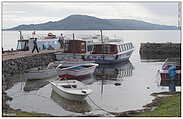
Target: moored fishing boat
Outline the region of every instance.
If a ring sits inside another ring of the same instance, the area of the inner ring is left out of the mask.
[[[168,68],[173,65],[174,66],[176,67],[176,76],[175,80],[176,86],[180,86],[181,84],[181,59],[179,58],[167,58],[163,64],[160,70],[159,71],[161,79],[160,85],[163,86],[168,86],[169,78],[168,72]]]
[[[82,82],[75,80],[64,80],[60,81],[60,80],[58,81],[50,82],[52,85],[52,90],[53,90],[58,94],[66,99],[74,101],[83,101],[88,95],[92,93],[92,90],[85,87],[85,86]]]
[[[99,64],[91,63],[84,63],[86,64],[82,64],[71,66],[64,66],[64,64],[59,64],[56,69],[59,77],[62,78],[82,78],[87,77],[94,72],[96,68],[98,65]]]

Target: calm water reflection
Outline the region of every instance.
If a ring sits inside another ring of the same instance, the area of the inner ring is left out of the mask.
[[[150,103],[153,98],[154,97],[150,96],[151,92],[155,92],[154,89],[159,89],[159,91],[166,90],[166,88],[160,89],[157,84],[156,80],[152,80],[147,86],[148,81],[150,80],[146,78],[148,80],[141,80],[140,76],[136,70],[141,70],[143,69],[151,71],[150,75],[154,78],[151,79],[156,79],[156,75],[154,73],[151,68],[145,69],[150,66],[153,67],[160,66],[161,63],[154,62],[149,64],[150,63],[142,63],[139,67],[136,63],[136,67],[130,62],[121,64],[115,65],[101,65],[97,67],[95,73],[91,77],[86,79],[80,80],[93,90],[93,92],[90,96],[93,101],[99,106],[109,111],[117,112],[126,111],[132,109],[137,109],[142,108],[143,105]],[[19,79],[22,78],[21,82],[14,83],[13,87],[7,90],[7,94],[13,98],[13,100],[9,102],[10,106],[16,109],[21,109],[25,111],[31,111],[56,115],[63,116],[71,116],[86,115],[89,113],[96,114],[101,112],[97,106],[93,104],[89,98],[86,98],[86,102],[82,103],[73,102],[63,98],[51,90],[51,86],[49,82],[57,79],[57,76],[50,79],[44,80],[36,80],[28,81],[30,80],[25,81],[25,76],[21,75],[20,74]],[[120,83],[120,86],[113,85],[117,82]],[[148,85],[151,89],[150,90],[146,89]],[[143,75],[145,77],[149,77],[149,75]]]
[[[52,91],[51,94],[51,99],[64,109],[68,111],[79,113],[81,113],[90,112],[92,109],[90,105],[89,105],[87,101],[79,102],[75,101],[71,101],[64,98],[59,95],[54,91]]]
[[[163,39],[166,39],[162,42],[180,42],[179,31],[105,31],[104,33],[109,34],[107,35],[112,36],[117,33],[117,36],[125,40],[133,42],[136,49],[133,53],[130,59],[130,62],[124,64],[110,65],[105,65],[97,67],[96,71],[90,78],[81,80],[79,80],[86,84],[88,88],[92,88],[93,92],[90,96],[93,101],[99,106],[106,110],[114,112],[120,112],[129,110],[140,109],[146,104],[151,102],[155,98],[149,94],[156,92],[168,91],[168,87],[164,87],[159,85],[160,81],[159,75],[157,71],[161,66],[163,62],[142,62],[140,58],[139,51],[140,43],[149,41],[150,42],[159,42]],[[62,116],[84,116],[90,113],[95,114],[101,113],[104,114],[106,113],[102,111],[89,100],[89,98],[86,98],[86,103],[82,104],[71,102],[67,100],[52,92],[51,86],[48,81],[52,81],[58,79],[55,77],[45,80],[30,81],[26,81],[23,75],[20,74],[13,77],[11,77],[12,83],[7,82],[7,85],[11,85],[11,88],[6,91],[8,95],[14,99],[12,101],[8,102],[12,108],[18,109],[22,109],[23,111],[45,113]],[[77,31],[76,35],[83,34],[84,31]],[[122,84],[118,86],[113,85],[116,83]],[[86,35],[92,31],[85,31]],[[98,31],[94,31],[91,33],[98,33]],[[60,31],[56,31],[54,32],[60,33]],[[69,31],[75,33],[76,31]],[[68,30],[64,32],[69,32]]]

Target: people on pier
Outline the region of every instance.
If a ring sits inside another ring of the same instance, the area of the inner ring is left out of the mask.
[[[33,41],[34,46],[33,47],[32,53],[33,53],[35,49],[36,49],[39,54],[39,52],[37,44],[37,39],[36,37]]]
[[[64,37],[62,33],[61,34],[58,41],[60,43],[60,47],[61,49],[64,48]]]

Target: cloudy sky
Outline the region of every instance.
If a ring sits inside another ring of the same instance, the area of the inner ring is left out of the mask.
[[[16,26],[22,24],[35,24],[42,23],[50,21],[55,21],[63,19],[68,16],[70,15],[77,14],[94,16],[99,18],[112,19],[135,19],[153,23],[157,24],[170,25],[177,25],[178,21],[178,2],[145,2],[137,2],[135,3],[129,2],[128,3],[122,2],[71,2],[3,2],[2,6],[3,28],[8,28]]]

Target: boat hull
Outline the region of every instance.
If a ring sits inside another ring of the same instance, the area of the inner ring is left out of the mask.
[[[58,76],[61,78],[81,78],[90,77],[90,75],[94,73],[95,70],[98,65],[93,65],[95,66],[92,66],[88,68],[84,68],[80,70],[72,70],[68,68],[64,70],[65,69],[61,70],[57,70]]]
[[[65,92],[54,85],[52,83],[52,90],[54,91],[61,96],[66,99],[73,101],[82,101],[89,95],[79,95],[78,93],[78,95]]]
[[[56,69],[47,69],[43,70],[38,70],[33,72],[29,72],[25,73],[25,75],[26,79],[31,80],[44,79],[53,77],[57,75]]]
[[[93,60],[96,62],[94,63],[101,64],[114,64],[119,63],[128,62],[131,55],[133,51],[133,48],[132,50],[124,52],[125,53],[115,54],[116,55],[112,54],[114,55],[110,54],[93,54],[89,56],[89,60]]]

